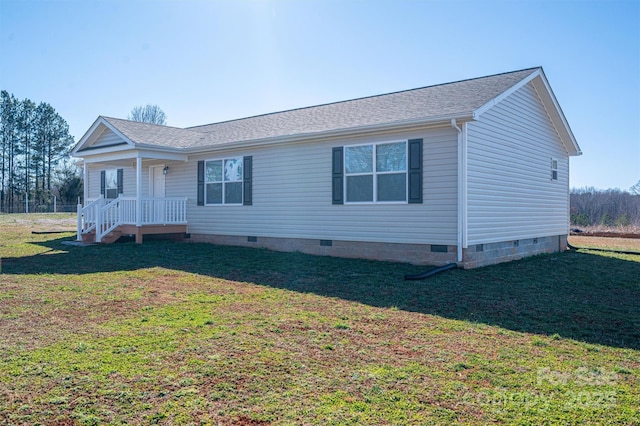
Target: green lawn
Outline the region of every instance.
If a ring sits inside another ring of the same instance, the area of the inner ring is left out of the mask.
[[[232,247],[157,241],[76,247],[61,244],[74,234],[31,234],[32,229],[61,229],[56,220],[73,225],[66,215],[0,215],[0,424],[217,424],[228,425],[297,424],[640,424],[640,256],[583,251],[539,256],[516,262],[467,271],[453,270],[419,282],[403,281],[404,274],[421,272],[423,268],[404,264],[330,258]]]

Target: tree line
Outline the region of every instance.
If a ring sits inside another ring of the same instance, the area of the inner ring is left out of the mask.
[[[636,185],[632,186],[628,192],[617,189],[600,190],[592,187],[577,188],[572,189],[570,195],[571,215],[571,224],[577,226],[596,226],[617,227],[640,226],[640,180]]]
[[[68,124],[55,110],[50,104],[43,102],[37,104],[29,99],[20,100],[3,89],[0,93],[0,212],[20,211],[19,207],[28,201],[37,205],[50,203],[55,194],[65,202],[74,202],[76,197],[81,194],[81,179],[73,166],[63,162],[68,159],[74,140],[70,134]]]

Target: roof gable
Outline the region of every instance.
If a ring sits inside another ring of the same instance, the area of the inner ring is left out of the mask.
[[[98,117],[86,133],[81,138],[71,151],[71,156],[88,151],[93,151],[102,150],[110,148],[114,149],[131,148],[135,146],[134,143],[119,132],[102,117]]]
[[[474,112],[474,119],[478,119],[487,111],[500,102],[513,94],[527,84],[531,83],[535,89],[544,107],[546,112],[569,155],[575,156],[582,154],[581,150],[558,102],[550,86],[542,68],[537,68],[535,71],[515,84],[507,90],[478,108]]]

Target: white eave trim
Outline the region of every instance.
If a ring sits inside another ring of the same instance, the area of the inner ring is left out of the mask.
[[[117,152],[112,151],[100,153],[93,153],[90,155],[83,157],[83,161],[85,164],[106,162],[111,161],[115,161],[137,159],[167,160],[180,161],[187,161],[187,155],[184,153],[176,153],[153,150],[128,149]]]
[[[514,85],[510,88],[478,108],[473,112],[473,118],[477,121],[480,117],[480,116],[500,102],[510,96],[518,90],[527,84],[536,77],[541,75],[541,69],[539,68]]]
[[[83,158],[87,156],[101,155],[101,154],[118,152],[131,150],[133,148],[128,144],[123,144],[116,145],[111,145],[93,148],[86,148],[82,150],[73,152],[71,154],[72,157],[78,157]]]
[[[473,119],[478,121],[483,114],[527,84],[531,81],[538,93],[547,112],[562,142],[570,156],[577,156],[582,154],[581,150],[556,98],[547,80],[542,68],[538,68],[513,86],[477,109],[473,113]]]
[[[563,142],[569,155],[576,156],[582,155],[582,152],[561,108],[545,76],[542,72],[539,79],[533,80],[533,84],[535,89],[542,100],[543,104]],[[541,82],[545,90],[541,90],[540,83]]]
[[[113,132],[125,142],[129,148],[135,147],[135,143],[128,138],[112,125],[103,117],[99,116],[90,128],[82,137],[71,151],[71,156],[78,156],[75,154],[83,149],[85,144],[92,138],[96,130],[102,125],[103,125]]]

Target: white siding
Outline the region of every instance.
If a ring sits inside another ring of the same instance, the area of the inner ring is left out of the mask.
[[[479,121],[468,124],[468,215],[467,244],[476,244],[566,234],[568,230],[568,200],[569,158],[533,86],[528,84],[483,114]],[[558,159],[558,181],[551,181],[551,158]]]
[[[89,200],[95,199],[100,197],[101,171],[111,169],[123,169],[123,196],[128,197],[136,197],[136,176],[135,167],[128,166],[124,166],[120,164],[108,165],[110,164],[89,164],[87,177],[89,181],[84,183],[89,190],[88,195]],[[147,194],[148,189],[143,192],[143,194]]]
[[[206,234],[342,240],[434,244],[456,244],[456,164],[457,152],[455,131],[451,128],[441,128],[422,132],[323,142],[280,145],[190,157],[189,163],[170,163],[171,171],[166,180],[166,196],[187,196],[189,200],[187,206],[188,229],[190,233]],[[398,140],[423,137],[423,174],[424,204],[412,204],[332,205],[331,182],[332,147],[360,143]],[[241,155],[253,155],[253,206],[196,206],[197,160],[230,157]]]
[[[93,144],[91,144],[91,147],[95,147],[106,146],[124,143],[121,137],[117,135],[111,130],[105,128],[103,131]]]

